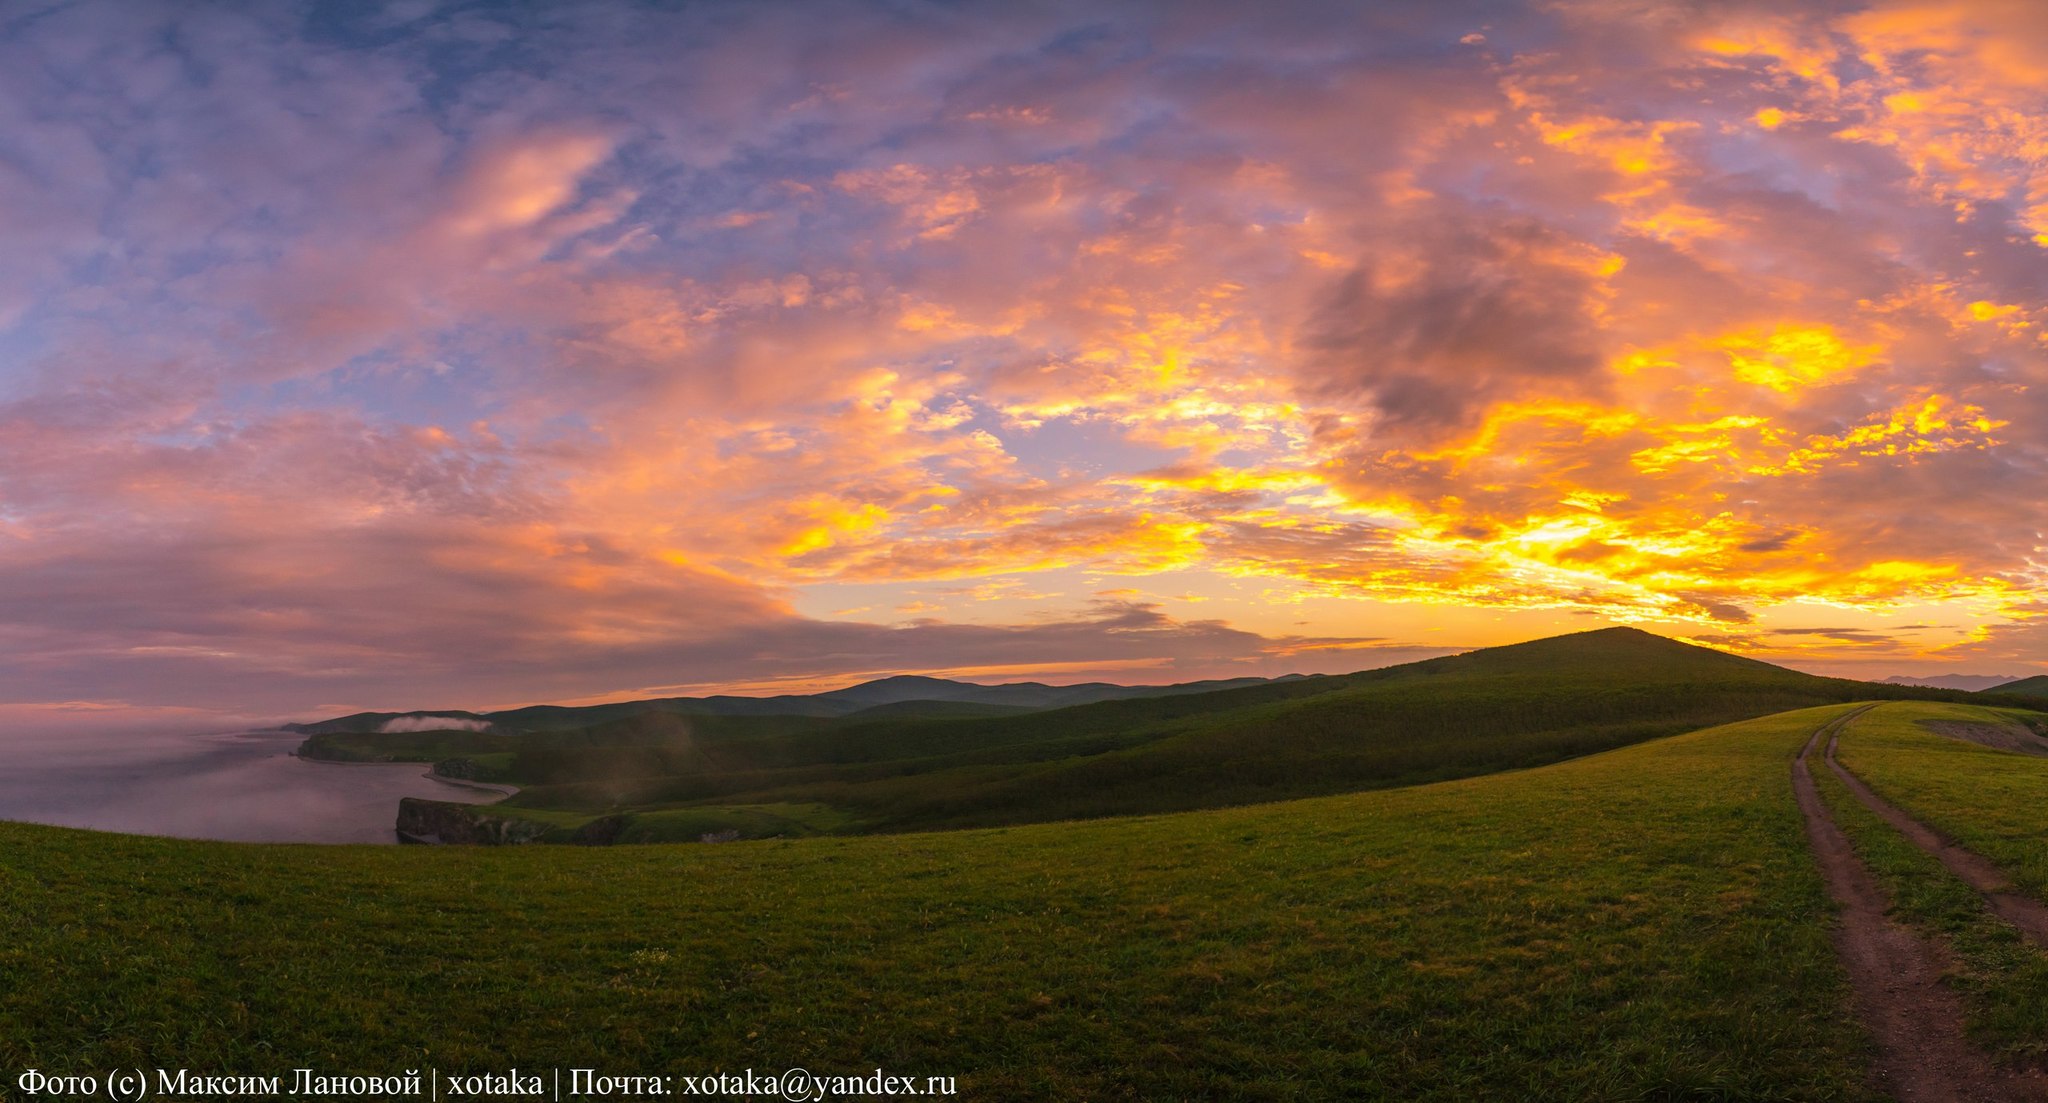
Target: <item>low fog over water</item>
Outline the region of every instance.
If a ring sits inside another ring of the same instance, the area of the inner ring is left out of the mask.
[[[92,735],[73,732],[57,736],[0,735],[0,818],[122,832],[239,841],[347,843],[395,843],[394,824],[399,799],[408,796],[473,803],[497,799],[497,794],[431,780],[422,764],[330,764],[300,760],[291,754],[304,737],[289,732],[257,731],[200,735]]]

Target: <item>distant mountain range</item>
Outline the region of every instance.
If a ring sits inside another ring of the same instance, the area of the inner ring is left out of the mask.
[[[955,717],[1044,710],[1112,700],[1174,696],[1301,680],[1308,676],[1292,674],[1273,678],[1245,678],[1134,686],[1097,682],[1058,686],[1032,682],[985,685],[914,675],[893,676],[819,694],[752,697],[722,695],[652,699],[583,706],[538,705],[484,713],[461,710],[418,710],[403,712],[366,712],[309,723],[284,725],[284,729],[308,735],[444,727],[507,731],[548,731],[576,728],[648,713],[729,716],[799,716],[837,718],[872,713],[878,717],[925,715]],[[445,725],[426,723],[433,720],[450,721]]]
[[[309,735],[349,732],[408,731],[447,727],[511,733],[561,731],[659,712],[684,716],[965,719],[1055,709],[1107,701],[1188,695],[1328,677],[1293,674],[1271,679],[1247,678],[1199,681],[1166,685],[1122,685],[1100,682],[1065,685],[1025,682],[988,685],[917,675],[892,676],[817,694],[752,697],[725,695],[649,699],[584,706],[540,705],[483,713],[461,710],[418,710],[403,712],[366,712],[309,723],[284,725],[285,729]],[[1948,674],[1923,677],[1893,675],[1878,684],[2048,697],[2048,675],[2019,678],[2009,675]],[[1475,656],[1542,653],[1533,643],[1471,652]],[[1596,633],[1584,637],[1641,642],[1628,635],[1602,636]],[[1677,646],[1658,637],[1640,634],[1662,646]],[[1727,661],[1767,665],[1724,655]]]
[[[1896,675],[1883,678],[1882,682],[1892,684],[1924,686],[1962,690],[1975,692],[2016,685],[2021,681],[2044,680],[2048,679],[2025,679],[2015,675],[1990,675],[1951,674],[1920,677],[1916,676]],[[2000,689],[2006,693],[2012,690]]]

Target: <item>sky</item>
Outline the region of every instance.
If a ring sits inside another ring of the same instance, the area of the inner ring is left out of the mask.
[[[802,692],[901,671],[1002,680],[1151,682],[1356,669],[1621,623],[1825,674],[2048,672],[2041,499],[2048,468],[2048,8],[2022,0],[1899,0],[1877,3],[1081,2],[51,3],[0,2],[0,722],[325,714],[360,707],[487,707],[712,692]]]

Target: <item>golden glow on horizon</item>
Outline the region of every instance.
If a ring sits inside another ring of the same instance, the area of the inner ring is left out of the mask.
[[[1769,657],[1992,669],[2048,664],[2048,551],[2038,519],[2048,378],[2048,7],[2011,0],[1880,0],[1822,7],[1558,0],[1477,27],[1454,5],[1317,5],[1303,21],[1246,19],[1230,41],[1205,37],[1230,16],[1177,4],[1082,19],[1112,49],[1040,50],[1078,16],[1027,4],[938,47],[862,0],[786,25],[735,7],[731,65],[694,68],[615,41],[572,103],[497,94],[490,62],[449,121],[418,112],[420,66],[392,65],[350,132],[299,136],[331,161],[254,156],[296,112],[252,118],[217,171],[156,136],[160,177],[18,207],[33,235],[0,270],[8,352],[28,350],[0,422],[0,578],[99,611],[104,635],[73,631],[73,609],[22,598],[41,635],[17,654],[84,655],[83,666],[270,659],[388,679],[376,649],[410,618],[445,626],[409,664],[436,677],[430,645],[503,631],[504,669],[542,670],[570,651],[591,671],[654,682],[722,661],[764,687],[885,660],[986,676],[1366,661],[1379,648],[1486,645],[1619,621]],[[70,250],[132,225],[136,261],[82,282]],[[659,24],[679,43],[698,14],[624,4],[620,25]],[[213,584],[247,599],[220,609],[183,604]],[[42,143],[106,169],[90,150],[53,130]],[[806,51],[776,52],[813,22],[831,33]],[[100,322],[112,302],[134,310],[133,334]]]

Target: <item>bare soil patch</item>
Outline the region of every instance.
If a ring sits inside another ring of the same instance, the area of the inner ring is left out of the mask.
[[[1968,741],[1992,748],[2017,752],[2040,757],[2048,757],[2048,741],[2025,725],[2016,722],[2002,724],[1947,720],[1923,720],[1919,723],[1928,730],[1946,737]]]

